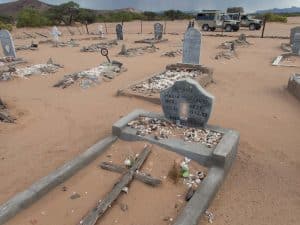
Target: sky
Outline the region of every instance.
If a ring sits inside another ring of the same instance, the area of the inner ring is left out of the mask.
[[[81,7],[87,8],[100,9],[112,9],[129,8],[133,8],[145,11],[145,10],[154,11],[159,11],[171,9],[177,9],[185,11],[195,10],[210,9],[219,9],[223,10],[228,7],[237,6],[242,6],[248,12],[253,12],[260,9],[285,8],[289,7],[294,6],[300,7],[300,0],[72,0],[75,2],[79,3]],[[69,1],[67,0],[41,0],[51,4],[60,4]],[[15,0],[0,0],[0,3],[11,2]]]

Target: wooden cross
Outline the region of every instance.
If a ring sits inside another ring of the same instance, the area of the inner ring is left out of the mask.
[[[124,174],[119,181],[115,184],[110,192],[106,195],[102,201],[99,201],[97,205],[81,220],[80,225],[95,225],[99,218],[104,215],[105,212],[118,197],[122,191],[123,188],[129,185],[131,181],[135,178],[149,185],[154,186],[161,184],[161,181],[150,176],[151,175],[147,175],[137,172],[137,171],[142,165],[150,153],[150,146],[146,146],[143,150],[138,156],[132,166],[128,169],[121,166],[115,165],[111,163],[104,162],[100,164],[100,168],[120,173]]]

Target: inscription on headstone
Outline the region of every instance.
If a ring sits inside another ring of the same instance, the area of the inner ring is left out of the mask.
[[[121,24],[117,24],[116,27],[117,40],[123,40],[123,26]]]
[[[293,54],[294,52],[295,54],[300,55],[300,33],[296,33],[294,36],[294,39],[292,47]]]
[[[9,31],[5,30],[0,30],[0,39],[1,45],[3,49],[4,55],[7,57],[12,57],[16,58],[16,54],[15,47],[13,41],[13,40]]]
[[[184,79],[175,82],[173,86],[160,92],[160,98],[163,111],[166,118],[176,123],[191,127],[204,127],[207,123],[211,114],[213,104],[214,100],[214,97],[202,88],[199,83],[194,80],[190,79]]]
[[[290,44],[293,44],[295,34],[298,33],[300,33],[300,26],[298,26],[293,28],[292,27],[290,34]]]
[[[192,27],[191,26],[186,32],[184,36],[183,51],[183,57],[182,62],[186,64],[199,64],[200,62],[200,57],[201,37],[201,33],[196,29]]]
[[[154,26],[154,38],[157,40],[161,40],[163,36],[163,25],[159,23],[155,23]]]

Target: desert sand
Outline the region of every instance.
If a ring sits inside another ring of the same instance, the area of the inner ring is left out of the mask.
[[[239,131],[241,135],[237,158],[221,189],[217,194],[209,209],[214,215],[214,225],[264,224],[269,225],[278,224],[297,225],[300,220],[300,157],[299,153],[300,145],[299,133],[300,125],[300,105],[298,100],[288,92],[286,88],[289,77],[296,72],[300,73],[300,68],[275,67],[271,65],[272,60],[281,53],[280,44],[289,41],[289,39],[271,39],[247,38],[252,46],[237,49],[237,58],[229,60],[214,60],[215,55],[221,50],[216,48],[224,41],[235,39],[231,37],[218,37],[202,36],[201,64],[213,68],[215,82],[206,88],[216,99],[210,123]],[[116,56],[121,49],[121,44],[108,50],[110,58],[121,61],[128,70],[110,82],[103,82],[97,86],[84,90],[77,85],[64,89],[53,88],[52,85],[67,74],[94,67],[107,60],[98,53],[81,53],[79,48],[100,41],[79,41],[80,47],[74,48],[54,48],[47,44],[41,44],[37,51],[18,51],[18,56],[27,60],[29,65],[46,62],[50,56],[55,62],[65,65],[57,73],[43,77],[34,75],[28,79],[17,79],[6,82],[0,82],[0,96],[7,104],[11,112],[17,119],[16,124],[0,123],[0,202],[3,203],[15,194],[23,190],[31,184],[82,152],[94,143],[110,134],[112,124],[120,118],[135,109],[140,108],[161,113],[161,107],[138,99],[123,97],[116,97],[116,92],[132,83],[164,70],[166,64],[181,62],[181,55],[174,58],[160,57],[164,52],[181,48],[183,35],[188,21],[167,22],[167,33],[176,32],[180,35],[165,34],[169,41],[157,45],[159,51],[129,58]],[[147,37],[152,37],[153,23],[143,23],[143,34],[137,34],[140,30],[140,22],[125,23],[124,43],[129,47],[144,45],[134,44],[135,40]],[[287,24],[271,23],[266,26],[266,35],[288,37],[290,28],[300,23],[300,18],[291,18]],[[31,223],[26,216],[31,208],[37,204],[22,212],[8,224],[25,225]],[[28,33],[41,32],[49,35],[49,29],[16,29],[12,32],[13,36],[23,35],[23,31]],[[109,33],[106,40],[115,39],[114,28],[115,24],[107,24]],[[251,32],[243,27],[239,32],[230,34],[237,36],[241,33],[259,35],[260,31]],[[63,34],[62,40],[68,41],[71,37],[65,27],[59,27]],[[15,45],[30,44],[32,39],[15,39]],[[90,31],[96,31],[97,24],[89,26]],[[88,35],[79,35],[77,31],[73,38],[81,38]],[[205,216],[198,224],[208,224]],[[43,40],[40,36],[37,40]],[[121,220],[116,224],[122,224]]]

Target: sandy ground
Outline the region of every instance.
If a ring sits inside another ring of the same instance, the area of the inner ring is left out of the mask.
[[[238,157],[224,184],[209,209],[215,216],[214,224],[265,224],[269,225],[278,224],[297,225],[300,220],[300,158],[299,154],[300,144],[299,136],[300,122],[299,118],[300,108],[299,101],[287,92],[286,88],[289,76],[293,73],[300,72],[300,68],[272,67],[270,62],[281,53],[280,44],[289,40],[275,39],[249,39],[253,46],[237,49],[238,58],[230,60],[215,60],[214,56],[221,50],[215,48],[223,42],[233,38],[211,37],[202,37],[201,64],[214,68],[214,77],[216,82],[206,89],[216,97],[216,101],[210,123],[238,130],[241,134]],[[116,57],[122,45],[110,49],[110,57],[123,62],[128,71],[123,73],[111,82],[104,82],[98,86],[85,90],[75,86],[64,90],[53,88],[52,85],[66,74],[94,67],[105,60],[99,53],[81,53],[78,48],[53,48],[48,45],[40,45],[39,51],[20,51],[17,55],[27,60],[30,64],[45,63],[50,56],[57,62],[66,65],[58,73],[44,77],[32,77],[26,80],[20,79],[0,83],[0,96],[8,105],[13,115],[18,118],[17,124],[0,124],[0,203],[4,202],[18,192],[23,190],[35,181],[74,157],[99,140],[111,133],[111,124],[137,107],[152,111],[162,112],[159,106],[137,99],[115,96],[117,90],[155,73],[161,72],[167,64],[181,61],[181,57],[171,58],[159,56],[167,50],[176,50],[182,46],[182,35],[165,35],[170,41],[156,45],[160,48],[158,52],[137,57]],[[125,29],[129,34],[125,35],[126,46],[143,46],[132,42],[143,37],[150,37],[153,23],[144,28],[143,34],[133,34],[138,31],[139,22],[125,23]],[[271,35],[289,36],[290,28],[300,23],[300,18],[292,18],[288,24],[271,23],[267,25],[266,34]],[[167,23],[167,32],[182,32],[186,29],[187,21]],[[20,29],[13,32],[14,37],[25,31],[33,34],[34,29]],[[15,44],[30,44],[31,39],[22,40],[16,39]],[[70,38],[66,29],[62,28],[64,32],[63,41]],[[80,41],[81,46],[99,41]],[[108,39],[116,38],[114,34],[108,34]],[[208,224],[207,220],[203,219],[199,224]],[[35,29],[46,34],[46,29]],[[242,32],[251,32],[243,28],[237,35]],[[89,29],[95,29],[96,24]]]
[[[54,189],[44,198],[28,210],[26,210],[10,221],[6,224],[21,224],[26,225],[39,224],[48,225],[59,224],[63,225],[74,224],[78,224],[84,216],[86,216],[91,209],[96,206],[98,200],[103,200],[105,194],[109,192],[115,183],[120,179],[121,175],[116,173],[104,170],[98,167],[101,162],[112,162],[118,165],[123,165],[124,160],[128,157],[140,153],[147,143],[143,142],[139,142],[133,143],[121,141],[117,141],[101,156],[66,182]],[[185,205],[185,195],[188,189],[181,178],[176,185],[173,180],[168,178],[168,173],[175,160],[183,161],[183,157],[180,157],[176,154],[156,146],[152,146],[150,154],[139,171],[150,174],[154,177],[162,180],[162,184],[157,187],[153,187],[146,185],[139,181],[133,180],[129,187],[128,194],[121,194],[114,204],[107,211],[97,224],[153,224],[164,225],[174,219],[178,213]],[[190,172],[195,175],[197,171],[207,172],[204,168],[198,165],[194,162],[189,162]],[[80,194],[79,198],[73,199],[69,198],[75,193]],[[122,204],[127,206],[127,210],[121,209]]]

